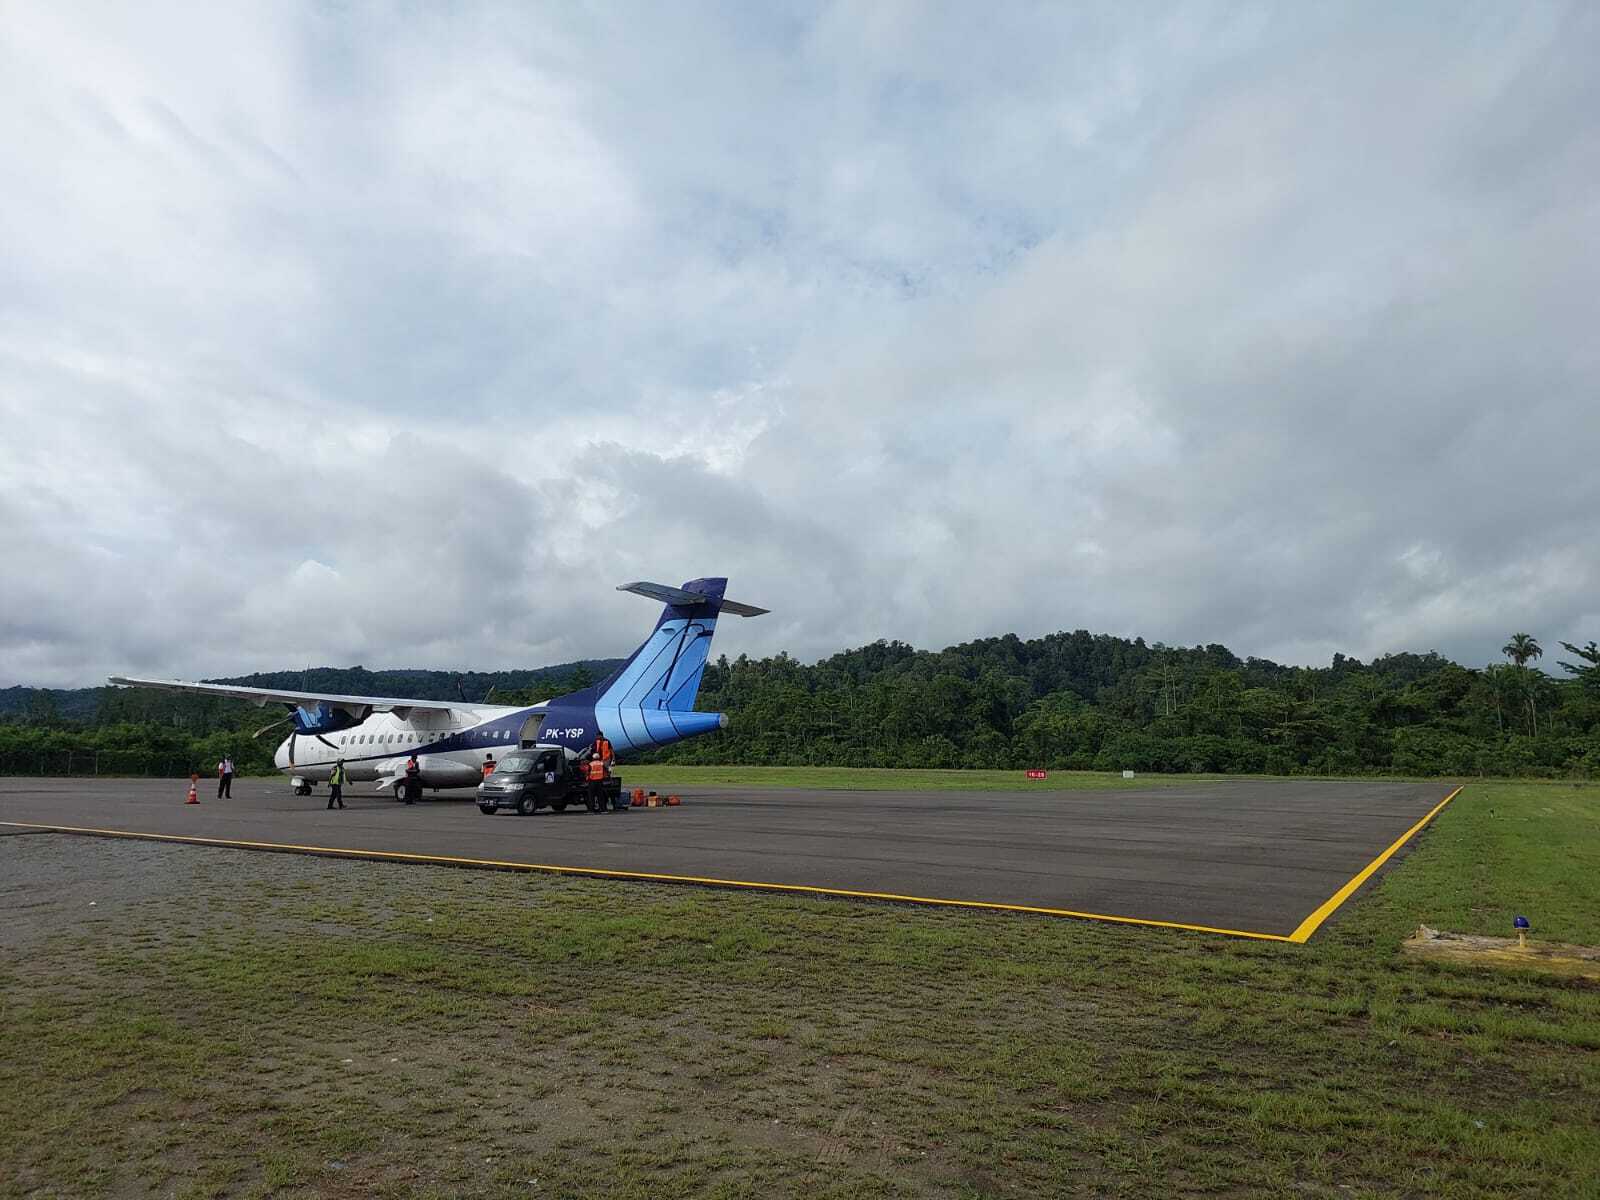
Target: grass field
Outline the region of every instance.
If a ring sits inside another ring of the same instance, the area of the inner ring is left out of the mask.
[[[1600,1193],[1600,990],[1580,983],[1411,962],[1395,946],[1418,922],[1470,932],[1508,933],[1512,913],[1527,912],[1539,937],[1600,942],[1600,787],[1473,784],[1449,806],[1402,863],[1304,947],[1039,918],[29,835],[0,838],[0,895],[11,918],[0,937],[0,1196],[1171,1196],[1594,1196]]]

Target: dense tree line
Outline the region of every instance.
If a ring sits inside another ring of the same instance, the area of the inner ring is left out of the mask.
[[[16,687],[0,690],[0,774],[60,774],[187,775],[192,769],[208,775],[224,753],[232,756],[243,774],[271,771],[273,752],[287,731],[285,709],[206,697],[133,688],[37,689]],[[427,700],[459,700],[509,704],[532,703],[605,677],[620,660],[587,660],[549,668],[495,672],[455,672],[416,670],[368,671],[363,668],[320,668],[234,677],[214,682],[345,695],[385,695]]]
[[[1223,646],[1171,647],[1079,631],[1025,641],[1011,634],[931,652],[884,640],[807,665],[785,655],[708,664],[697,707],[730,714],[730,730],[656,752],[655,761],[743,764],[1046,768],[1175,772],[1455,775],[1600,775],[1600,647],[1565,644],[1558,678],[1531,666],[1545,653],[1532,636],[1515,634],[1505,646],[1506,662],[1471,670],[1433,653],[1389,655],[1366,663],[1337,654],[1327,668],[1302,668],[1236,656]],[[96,698],[90,709],[73,693],[34,693],[0,717],[0,771],[85,772],[94,753],[101,773],[175,774],[181,761],[206,770],[226,750],[247,770],[267,770],[282,729],[252,736],[282,714],[233,702],[138,690],[85,689]],[[472,674],[324,669],[247,677],[235,682],[333,692],[526,704],[603,678],[616,662],[598,660],[536,671]]]
[[[1338,654],[1327,668],[1286,667],[1257,657],[1241,660],[1223,646],[1171,647],[1079,631],[1025,641],[1011,634],[927,653],[898,642],[878,642],[807,666],[788,657],[721,659],[708,668],[699,707],[731,715],[727,733],[669,748],[656,756],[664,762],[960,767],[1013,767],[1227,773],[1600,774],[1600,650],[1567,645],[1566,678],[1556,679],[1527,664],[1542,653],[1533,638],[1507,644],[1509,662],[1470,670],[1433,653],[1389,655],[1367,663]]]

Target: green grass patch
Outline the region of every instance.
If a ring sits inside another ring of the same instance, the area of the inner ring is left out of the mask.
[[[1473,784],[1421,836],[1414,850],[1305,946],[1023,916],[52,837],[0,838],[0,897],[30,923],[0,946],[0,1196],[856,1196],[1587,1197],[1600,1190],[1600,989],[1570,981],[1411,962],[1396,945],[1417,922],[1495,932],[1525,910],[1541,934],[1597,942],[1600,788]],[[93,920],[84,916],[85,879],[103,888]],[[158,890],[118,898],[117,880]]]
[[[1394,873],[1385,885],[1386,901],[1415,913],[1417,921],[1455,932],[1513,936],[1512,920],[1518,914],[1530,917],[1535,938],[1593,945],[1600,939],[1600,786],[1552,782],[1475,784],[1465,788],[1427,834],[1425,855],[1420,853],[1416,868]]]

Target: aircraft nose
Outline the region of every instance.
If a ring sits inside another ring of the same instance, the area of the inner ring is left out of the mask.
[[[288,752],[289,738],[286,737],[276,750],[274,757],[274,764],[276,768],[280,770],[285,769],[289,766],[289,756]]]

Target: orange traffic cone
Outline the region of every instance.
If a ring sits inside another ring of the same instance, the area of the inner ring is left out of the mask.
[[[187,795],[186,804],[199,804],[196,783],[192,780]]]

